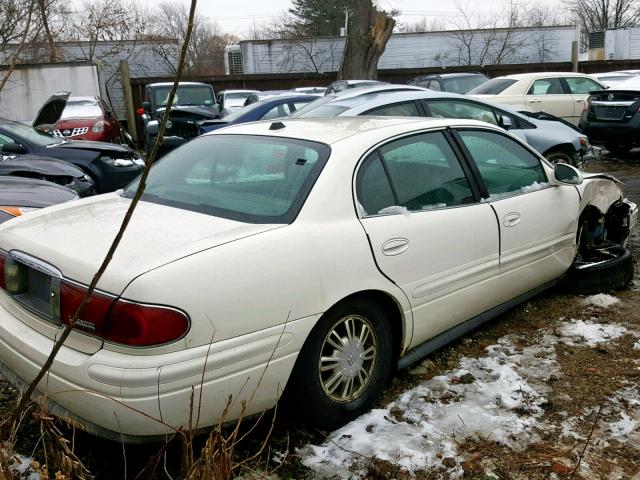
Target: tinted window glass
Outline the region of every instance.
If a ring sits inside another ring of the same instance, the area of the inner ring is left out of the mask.
[[[523,193],[538,188],[548,180],[537,157],[513,140],[497,133],[481,131],[459,131],[461,136],[480,172],[488,191],[492,198],[498,198],[502,195],[517,193]]]
[[[285,103],[285,104],[278,105],[272,108],[265,113],[261,118],[266,120],[267,119],[272,119],[277,118],[284,117],[288,116],[292,112],[289,107],[289,105]]]
[[[428,88],[435,91],[439,91],[443,90],[441,88],[440,82],[437,80],[431,80],[427,88]]]
[[[74,101],[69,101],[62,112],[61,119],[74,118],[90,118],[101,117],[103,114],[99,104],[96,100],[78,100]]]
[[[441,118],[454,118],[480,120],[497,126],[497,120],[495,115],[493,109],[483,105],[470,102],[451,100],[442,100],[438,101],[426,101],[430,112],[430,116]]]
[[[515,79],[497,78],[488,81],[482,84],[468,92],[470,94],[479,94],[496,95],[501,93],[509,87],[517,82]]]
[[[174,100],[174,105],[189,105],[210,106],[215,104],[215,100],[214,93],[211,87],[205,86],[178,86]],[[166,86],[156,87],[153,89],[154,103],[156,107],[163,107],[166,105],[172,86],[168,85]]]
[[[473,202],[473,196],[470,186],[455,154],[442,133],[438,132],[418,135],[392,142],[379,149],[386,165],[397,197],[397,205],[412,211],[417,211],[448,207]]]
[[[150,172],[143,200],[250,223],[290,223],[297,213],[329,155],[329,149],[326,145],[301,140],[243,135],[216,135],[198,138],[171,152],[161,159]],[[130,197],[135,193],[136,181],[125,190],[125,196]]]
[[[487,81],[487,77],[483,75],[475,75],[473,76],[465,76],[454,78],[445,79],[444,82],[446,91],[456,93],[465,94],[474,88],[479,86]]]
[[[541,79],[534,81],[529,90],[527,95],[542,95],[561,94],[565,93],[563,88],[562,83],[560,78],[549,78],[547,79]]]
[[[395,104],[377,108],[369,111],[366,113],[367,115],[390,116],[421,116],[414,102],[406,102],[408,103]]]
[[[357,184],[357,196],[359,204],[359,208],[361,216],[373,215],[395,204],[393,193],[387,176],[379,156],[376,152],[366,160],[358,172]]]
[[[571,92],[574,94],[589,94],[589,92],[598,90],[602,90],[602,87],[595,82],[590,79],[581,77],[570,77],[565,79],[566,80]]]

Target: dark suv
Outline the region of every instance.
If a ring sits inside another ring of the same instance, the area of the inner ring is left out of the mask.
[[[465,94],[474,88],[489,80],[485,75],[478,73],[446,73],[448,74],[429,75],[416,77],[408,82],[408,84],[430,89],[431,90]]]
[[[174,148],[199,135],[201,121],[219,118],[219,106],[216,100],[214,89],[208,84],[193,82],[180,82],[174,100],[169,120],[166,127],[162,150],[168,150]],[[145,150],[149,152],[157,137],[160,119],[162,119],[173,83],[166,82],[150,84],[145,87],[145,93],[142,108],[137,112],[141,115],[142,125],[142,139]]]

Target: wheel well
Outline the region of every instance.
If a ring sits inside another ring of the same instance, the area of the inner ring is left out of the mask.
[[[571,156],[575,153],[575,149],[573,145],[569,143],[565,143],[565,144],[556,145],[548,149],[548,150],[544,152],[543,156],[545,156],[545,157],[550,154],[556,152],[560,152],[565,153]]]
[[[577,247],[579,252],[584,253],[584,250],[603,242],[605,238],[605,231],[604,227],[605,223],[605,215],[596,207],[592,205],[587,205],[580,215],[579,220],[577,234]]]
[[[335,303],[327,312],[339,305],[357,299],[362,299],[373,303],[377,303],[384,311],[389,320],[393,336],[393,346],[394,344],[393,359],[399,358],[404,336],[405,324],[401,308],[397,302],[392,296],[385,292],[377,290],[367,290],[355,293],[348,296]]]

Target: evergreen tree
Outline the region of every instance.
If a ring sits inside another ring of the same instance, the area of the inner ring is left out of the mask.
[[[323,36],[335,36],[339,35],[340,29],[345,23],[345,10],[348,10],[350,15],[354,4],[354,0],[292,0],[293,7],[289,9],[289,13],[293,16],[293,20],[288,26],[292,34],[300,37]],[[349,18],[349,26],[353,22]]]

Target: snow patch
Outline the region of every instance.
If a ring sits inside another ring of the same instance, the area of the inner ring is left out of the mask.
[[[628,332],[627,328],[614,324],[602,324],[589,321],[577,320],[574,320],[561,326],[558,330],[564,341],[570,345],[585,344],[589,346],[593,346],[614,340],[624,335]]]
[[[393,205],[395,206],[391,206],[381,209],[383,210],[378,211],[378,214],[384,215],[391,214],[399,214],[410,215],[410,212],[406,207],[402,206],[397,206]]]
[[[310,445],[298,450],[304,464],[314,469],[323,476],[337,476],[341,478],[353,478],[353,471],[368,457],[377,457],[405,468],[411,472],[441,464],[441,458],[457,456],[457,442],[476,433],[513,448],[521,448],[538,439],[534,428],[543,412],[542,405],[547,402],[548,387],[541,382],[558,369],[551,340],[538,345],[518,350],[508,335],[499,340],[498,344],[487,348],[487,356],[480,358],[463,358],[460,362],[460,369],[435,377],[404,393],[385,408],[373,410],[332,433],[327,441],[320,445]],[[467,373],[473,374],[474,380],[467,384],[458,383],[460,377]],[[450,472],[456,475],[462,475],[461,466],[455,466]]]
[[[635,342],[633,346],[634,350],[640,350],[640,342]]]
[[[592,305],[597,306],[603,308],[607,308],[619,303],[620,301],[619,299],[613,296],[607,294],[599,293],[601,294],[592,295],[585,298],[583,302],[586,305]]]

